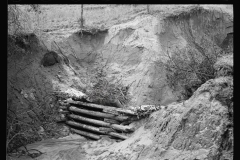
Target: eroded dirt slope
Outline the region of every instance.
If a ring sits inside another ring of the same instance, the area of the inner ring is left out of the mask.
[[[159,62],[165,60],[168,53],[173,53],[181,50],[185,50],[190,48],[199,53],[206,52],[211,54],[213,50],[221,50],[222,46],[231,46],[231,35],[233,32],[232,14],[227,10],[220,10],[222,6],[216,7],[209,7],[203,6],[199,7],[193,6],[180,6],[178,9],[176,6],[170,7],[168,11],[161,6],[152,6],[153,15],[143,14],[139,15],[127,22],[119,18],[119,25],[118,23],[111,26],[103,25],[107,32],[101,32],[93,34],[85,34],[75,33],[61,42],[59,42],[62,50],[71,60],[73,65],[77,70],[84,71],[88,68],[93,68],[94,64],[100,65],[106,65],[108,76],[121,81],[125,85],[130,87],[130,91],[133,96],[132,102],[128,105],[153,104],[167,104],[177,100],[176,96],[166,84],[165,71]],[[171,7],[171,12],[169,11]]]
[[[80,6],[71,6],[67,9],[62,6],[55,7],[45,6],[45,13],[40,14],[39,22],[45,32],[38,35],[40,40],[35,43],[30,52],[14,55],[8,59],[8,98],[9,104],[21,110],[29,110],[29,106],[34,105],[34,108],[43,107],[51,107],[54,103],[54,97],[46,96],[53,91],[74,88],[83,91],[89,84],[89,71],[105,63],[109,79],[114,76],[116,80],[121,80],[124,85],[129,86],[133,98],[129,105],[156,104],[166,105],[177,100],[175,95],[166,84],[164,68],[158,64],[159,60],[164,61],[167,52],[172,53],[178,49],[192,48],[197,52],[201,52],[203,47],[209,53],[206,43],[219,49],[223,46],[231,51],[232,39],[232,10],[230,6],[203,6],[199,8],[191,5],[185,6],[151,6],[152,15],[146,14],[145,6],[113,6],[109,8],[105,6],[90,7],[86,13],[86,26],[101,27],[107,31],[91,34],[79,34],[77,19],[80,12]],[[232,131],[226,131],[229,116],[228,108],[217,101],[215,92],[221,92],[226,82],[230,86],[233,80],[228,77],[220,77],[205,84],[188,100],[183,103],[176,103],[168,106],[167,110],[161,110],[151,115],[146,121],[129,139],[119,143],[108,144],[100,147],[97,142],[89,142],[73,149],[57,152],[53,154],[49,151],[46,155],[42,155],[39,159],[56,159],[60,157],[64,159],[103,159],[156,159],[160,157],[164,159],[200,159],[223,156],[227,159],[232,159],[232,144],[229,140]],[[50,67],[41,67],[41,60],[46,52],[51,49],[61,55],[58,46],[70,61],[70,65],[77,74],[67,65],[63,63],[56,64]],[[92,146],[98,146],[98,150],[93,150]],[[37,116],[32,111],[29,116]],[[108,19],[100,13],[108,15]],[[100,14],[90,14],[96,11]],[[57,41],[58,47],[52,41]],[[200,42],[204,37],[205,43]],[[125,11],[120,12],[124,7]],[[54,11],[50,12],[53,7]]]

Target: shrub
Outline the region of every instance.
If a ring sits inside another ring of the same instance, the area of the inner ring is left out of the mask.
[[[215,71],[214,66],[213,66],[216,61],[219,54],[219,52],[212,52],[212,55],[205,52],[198,52],[198,51],[191,48],[188,48],[184,50],[178,50],[170,56],[170,55],[167,51],[167,55],[166,55],[168,59],[166,63],[163,63],[166,70],[166,76],[168,85],[175,91],[180,91],[179,99],[185,99],[189,98],[198,87],[202,84],[206,82],[206,81],[215,77]]]
[[[88,77],[92,80],[91,81],[90,83],[93,85],[89,85],[87,86],[92,86],[86,89],[86,94],[88,95],[92,102],[104,105],[110,105],[116,107],[125,107],[126,104],[130,101],[131,97],[128,90],[129,88],[128,86],[124,86],[121,82],[120,80],[116,80],[113,78],[108,78],[107,76],[106,67],[99,67],[98,65],[98,69],[94,69],[92,76]]]

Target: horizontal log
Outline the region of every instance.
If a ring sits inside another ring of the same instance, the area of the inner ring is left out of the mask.
[[[110,124],[103,121],[92,119],[76,115],[72,114],[71,114],[69,115],[68,116],[68,117],[78,120],[85,122],[91,123],[94,124],[105,127],[109,127],[110,125]]]
[[[124,140],[128,138],[130,138],[124,135],[122,135],[118,133],[113,132],[109,132],[111,133],[108,133],[108,135],[122,139],[124,139]]]
[[[92,138],[92,139],[99,140],[101,137],[98,135],[84,131],[79,130],[71,128],[70,129],[70,130],[80,135]]]
[[[132,127],[128,126],[124,126],[115,124],[111,124],[111,128],[121,131],[126,132],[133,132],[135,129]]]
[[[108,113],[115,115],[119,115],[120,113],[115,110],[109,109],[103,109],[103,112]]]
[[[120,121],[124,121],[128,119],[130,118],[127,116],[123,116],[119,115],[119,116],[114,115],[100,112],[93,111],[81,109],[73,106],[70,106],[69,110],[72,111],[80,113],[89,115],[98,117],[105,118],[114,119]]]
[[[112,128],[104,127],[99,127],[99,130],[107,133],[111,132],[115,132]]]
[[[97,134],[90,133],[86,131],[83,131],[76,129],[71,128],[69,129],[81,135],[89,137],[94,139],[98,139],[96,140],[100,139],[100,136],[96,135]],[[101,132],[111,136],[116,137],[121,139],[125,139],[124,140],[128,138],[127,136],[119,134],[120,133],[111,132],[103,131],[99,131],[97,132]],[[72,125],[78,127],[80,127],[80,125],[79,124],[75,124],[75,122],[71,121],[67,121],[67,124]],[[86,127],[87,126],[86,124],[84,128],[82,125],[81,128],[88,129],[90,128]],[[93,128],[95,128],[97,127],[88,126],[91,128],[91,132]],[[95,129],[93,130],[96,131]]]
[[[106,122],[112,124],[120,124],[120,122],[116,120],[105,118],[104,117],[104,122]]]
[[[100,139],[100,135],[98,135],[84,131],[83,131],[76,129],[71,128],[70,130],[71,130],[84,136],[86,136],[90,137],[91,135],[91,138],[98,139]],[[105,134],[122,139],[124,139],[124,140],[128,138],[130,138],[126,136],[118,133],[112,132],[110,132]]]
[[[83,124],[72,121],[66,121],[66,125],[67,123],[68,125],[78,127],[92,131],[103,134],[107,134],[104,132],[99,130],[99,128],[88,125]]]
[[[69,99],[64,101],[71,104],[76,104],[86,107],[88,107],[100,109],[105,109],[117,111],[117,112],[131,115],[137,115],[137,113],[133,112],[135,111],[120,108],[116,108],[114,107],[101,105],[90,103],[83,102],[79,101],[74,101]]]
[[[126,132],[133,132],[134,130],[134,128],[129,126],[125,126],[116,124],[112,124],[102,121],[88,118],[77,115],[71,114],[70,115],[66,115],[69,117],[73,119],[79,120],[81,121],[90,123],[104,127],[106,127],[121,131]],[[77,123],[76,121],[75,123]]]

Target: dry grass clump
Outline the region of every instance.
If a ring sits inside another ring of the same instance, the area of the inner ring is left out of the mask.
[[[181,53],[181,50],[180,53],[175,54],[171,57],[169,56],[170,59],[164,65],[166,69],[166,75],[167,81],[169,85],[173,90],[177,90],[182,87],[181,94],[179,97],[181,99],[185,99],[189,98],[198,87],[209,79],[214,78],[214,73],[215,71],[213,67],[213,64],[205,58],[201,61],[192,53],[188,53],[190,56],[188,60],[186,57],[182,56],[185,53]]]
[[[93,77],[91,78],[91,82],[93,85],[87,89],[86,93],[89,97],[92,102],[104,105],[110,105],[116,107],[126,107],[125,105],[129,102],[131,98],[128,91],[129,87],[128,86],[124,86],[120,81],[117,82],[112,79],[107,78],[106,70],[103,67],[102,69],[96,70]]]
[[[179,90],[180,87],[181,93],[179,96],[179,99],[187,99],[192,95],[195,90],[208,80],[216,77],[216,71],[214,67],[215,62],[216,63],[217,59],[220,55],[220,53],[216,51],[208,53],[206,52],[202,49],[202,53],[196,50],[189,48],[191,49],[182,50],[178,50],[170,55],[167,51],[167,55],[168,60],[164,65],[164,66],[166,70],[166,76],[168,84],[174,91]]]
[[[222,12],[218,12],[222,17],[220,21],[216,21],[216,18],[213,11],[207,10],[201,7],[197,6],[187,8],[189,9],[183,12],[166,17],[170,22],[177,23],[186,36],[186,40],[191,43],[184,49],[177,49],[171,54],[167,52],[166,56],[168,60],[164,65],[167,71],[166,75],[168,84],[173,90],[182,92],[179,97],[181,99],[188,99],[198,87],[210,79],[221,76],[226,76],[231,75],[232,66],[228,65],[228,67],[226,64],[224,69],[221,69],[218,64],[214,65],[222,55],[227,54],[223,47],[221,47],[221,40],[218,38],[226,33],[224,23],[224,19],[223,17],[227,15]],[[202,36],[195,35],[189,23],[191,16],[199,16],[200,24],[199,28],[203,30],[207,32]],[[219,35],[213,38],[212,31],[219,33]],[[226,61],[225,59],[218,63],[232,63]],[[232,44],[229,42],[230,48],[232,48]],[[196,37],[200,38],[198,41]],[[210,21],[208,17],[211,17]]]

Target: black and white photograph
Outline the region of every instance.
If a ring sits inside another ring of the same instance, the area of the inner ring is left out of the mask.
[[[233,4],[7,4],[7,101],[6,124],[6,160],[230,160],[234,160],[233,85]]]

